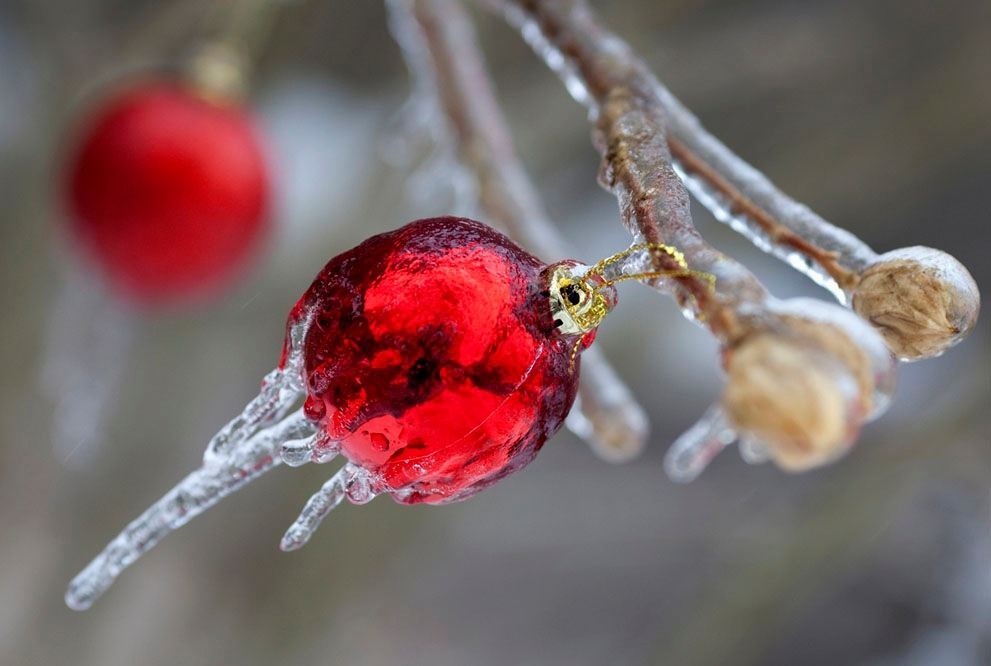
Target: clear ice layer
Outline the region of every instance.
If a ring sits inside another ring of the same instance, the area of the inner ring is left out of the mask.
[[[293,414],[271,426],[259,430],[251,437],[238,443],[236,447],[230,449],[226,459],[214,458],[190,474],[128,526],[71,582],[65,598],[67,605],[74,610],[85,610],[110,587],[118,575],[166,536],[221,500],[279,464],[278,450],[286,439],[297,438],[313,432],[313,426],[298,409]]]
[[[746,238],[757,248],[780,259],[811,279],[817,284],[830,292],[840,303],[847,304],[849,296],[820,264],[805,254],[786,245],[775,242],[760,225],[757,221],[745,213],[733,211],[731,202],[721,191],[711,186],[709,182],[686,170],[683,164],[674,159],[673,166],[692,194],[717,220],[729,226],[735,231]]]
[[[785,300],[769,299],[768,304],[769,311],[777,314],[788,315],[835,326],[846,333],[867,355],[870,363],[874,388],[874,395],[870,396],[872,408],[866,420],[873,420],[879,417],[890,405],[896,387],[897,373],[897,361],[878,332],[868,323],[848,309],[826,302],[811,298],[794,298]]]

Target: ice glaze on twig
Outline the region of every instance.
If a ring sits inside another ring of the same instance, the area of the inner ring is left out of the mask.
[[[781,259],[816,282],[871,323],[883,335],[891,351],[904,361],[936,357],[966,337],[975,325],[981,302],[977,286],[967,269],[948,253],[928,247],[907,247],[879,255],[855,235],[826,221],[812,210],[781,192],[771,181],[705,130],[701,123],[659,82],[656,97],[667,113],[670,131],[668,141],[675,167],[697,199],[719,219],[753,242],[757,247]]]

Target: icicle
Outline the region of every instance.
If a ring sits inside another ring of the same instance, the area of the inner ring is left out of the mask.
[[[210,441],[204,454],[204,464],[224,459],[243,442],[261,428],[283,416],[288,409],[299,399],[301,392],[297,378],[294,382],[288,368],[271,371],[263,380],[261,392],[245,408],[241,413],[222,428]]]
[[[290,332],[290,349],[284,365],[268,373],[262,381],[260,393],[245,407],[243,411],[213,436],[204,453],[204,463],[208,464],[215,460],[222,460],[241,443],[251,436],[259,429],[283,417],[298,400],[303,392],[301,366],[302,362],[301,347],[302,339],[309,322],[308,317],[293,326]]]
[[[291,467],[298,467],[310,462],[321,464],[329,462],[335,458],[339,451],[338,445],[329,439],[325,431],[321,430],[311,437],[303,439],[288,441],[283,444],[280,453],[282,462]]]
[[[248,438],[241,437],[241,431],[229,430],[223,456],[213,455],[206,457],[202,467],[189,475],[129,525],[71,582],[65,598],[67,605],[76,610],[85,610],[108,588],[122,571],[158,543],[161,539],[225,497],[281,463],[278,453],[284,441],[312,435],[314,426],[299,409],[275,424],[260,430]],[[242,423],[249,423],[253,419],[243,418]],[[249,404],[249,409],[257,403],[257,399]]]
[[[324,518],[347,497],[353,504],[364,504],[375,497],[367,471],[348,462],[335,473],[307,502],[298,517],[286,532],[281,541],[280,548],[284,551],[297,550],[306,544],[315,532]]]
[[[689,482],[695,479],[707,466],[715,456],[736,439],[736,432],[730,424],[721,406],[713,404],[700,420],[674,442],[665,457],[664,465],[669,478],[677,482]]]

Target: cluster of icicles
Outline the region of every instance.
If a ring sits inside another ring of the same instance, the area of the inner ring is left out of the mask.
[[[200,468],[191,473],[123,530],[70,584],[65,601],[72,609],[85,610],[112,584],[118,575],[172,531],[180,527],[227,496],[283,462],[294,467],[309,462],[318,435],[316,427],[303,413],[302,408],[293,409],[303,396],[302,355],[300,348],[308,320],[293,325],[289,333],[289,348],[285,363],[264,378],[260,392],[239,415],[224,426],[209,442]],[[290,550],[304,545],[324,516],[347,496],[357,504],[372,499],[361,469],[347,463],[309,501],[282,541],[282,549]],[[333,457],[332,449],[326,449],[317,462],[329,462]]]

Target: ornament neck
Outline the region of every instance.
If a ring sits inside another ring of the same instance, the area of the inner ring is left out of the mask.
[[[553,267],[550,273],[549,292],[550,307],[556,325],[561,334],[582,335],[595,329],[616,304],[615,284],[629,280],[644,280],[692,276],[705,278],[714,289],[715,275],[690,269],[682,253],[675,247],[657,243],[646,243],[636,245],[602,260],[591,266],[571,261],[561,262]],[[670,264],[671,268],[656,270],[657,264]],[[663,256],[664,261],[657,261],[658,254]]]

